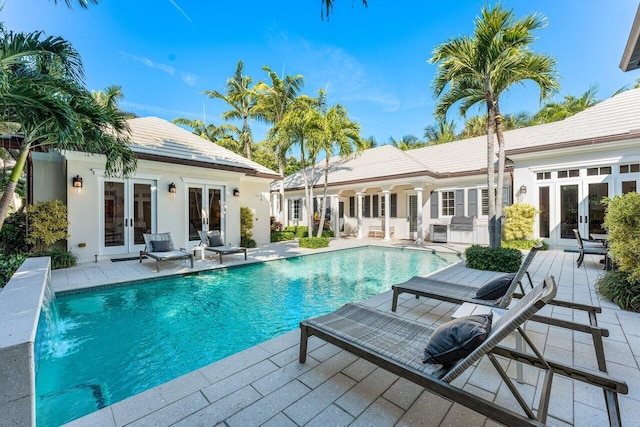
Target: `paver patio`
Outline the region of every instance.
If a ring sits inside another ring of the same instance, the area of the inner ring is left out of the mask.
[[[457,404],[453,404],[409,382],[314,337],[309,340],[309,356],[305,365],[297,362],[299,331],[295,330],[69,423],[74,426],[167,426],[171,425],[278,426],[495,426],[494,422]],[[609,329],[610,336],[604,339],[608,372],[629,384],[629,395],[619,396],[623,425],[639,425],[640,415],[640,315],[622,310],[599,297],[594,290],[594,283],[603,270],[596,257],[588,256],[580,269],[575,268],[576,253],[551,250],[539,253],[530,270],[535,282],[553,273],[559,285],[558,298],[602,306],[603,312],[597,316],[599,325]],[[598,426],[609,425],[600,389],[569,380],[555,377],[547,424],[552,425]],[[52,279],[55,291],[73,289],[192,270],[179,262],[165,265],[160,273],[155,273],[151,262],[126,261],[117,263],[105,262],[86,264],[74,269],[54,271]],[[528,331],[534,342],[548,358],[596,370],[597,366],[590,335],[529,322]],[[486,357],[452,384],[518,411],[517,404]],[[448,321],[456,305],[402,294],[398,314],[423,322],[432,323]],[[310,252],[290,243],[268,245],[249,252],[249,261],[272,259]],[[524,366],[524,384],[515,384],[528,401],[537,401],[536,387],[542,376],[539,370]],[[544,307],[544,313],[559,318],[587,323],[587,314],[557,307]],[[365,304],[390,312],[391,290],[368,299]],[[380,240],[333,240],[331,250],[366,244],[385,245]],[[196,261],[196,269],[218,267],[218,260]],[[462,251],[462,247],[450,245],[426,245],[428,249]],[[246,263],[241,257],[225,256],[225,265]],[[515,377],[515,363],[503,360],[509,375]],[[414,246],[396,240],[391,245]]]

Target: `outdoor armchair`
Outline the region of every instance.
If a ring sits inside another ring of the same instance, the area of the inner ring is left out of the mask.
[[[175,249],[170,233],[147,234],[142,234],[145,242],[145,249],[140,251],[139,258],[141,264],[144,255],[155,260],[156,262],[156,271],[160,271],[159,266],[160,261],[164,261],[185,259],[189,259],[191,264],[192,269],[194,265],[193,258],[193,254],[188,252],[183,248]]]
[[[601,241],[588,239],[583,239],[577,229],[573,229],[578,246],[579,251],[579,255],[577,261],[576,259],[578,269],[583,263],[585,254],[596,255],[600,255],[604,256],[605,269],[609,268],[608,248],[603,246]],[[593,243],[597,243],[597,245],[593,245]]]
[[[216,230],[206,231],[199,230],[198,233],[201,240],[201,244],[205,249],[205,250],[214,252],[219,255],[219,262],[222,263],[222,255],[225,254],[244,253],[244,259],[247,260],[247,248],[239,246],[225,245],[221,237],[220,231]]]

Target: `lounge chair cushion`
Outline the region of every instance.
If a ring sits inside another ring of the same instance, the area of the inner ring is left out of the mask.
[[[155,252],[167,252],[173,250],[171,246],[171,241],[169,240],[153,240],[151,241],[152,251]]]
[[[224,246],[224,242],[222,240],[221,236],[218,234],[213,234],[209,236],[209,246],[213,247],[220,246]]]
[[[467,356],[481,344],[489,336],[491,329],[493,313],[486,315],[479,315],[467,316],[456,319],[443,324],[434,331],[426,345],[423,363],[441,364],[445,366],[450,366],[454,364],[459,360]]]
[[[483,300],[496,300],[504,296],[510,286],[515,274],[509,274],[498,278],[491,281],[479,288],[476,294],[475,298]]]

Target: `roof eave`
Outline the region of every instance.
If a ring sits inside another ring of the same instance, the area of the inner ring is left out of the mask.
[[[640,5],[639,5],[630,33],[620,64],[621,69],[626,72],[640,68]]]

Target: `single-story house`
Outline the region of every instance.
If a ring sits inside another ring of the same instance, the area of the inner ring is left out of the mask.
[[[330,160],[328,180],[328,216],[332,227],[339,235],[374,236],[421,241],[427,240],[445,242],[488,243],[488,223],[486,135],[407,151],[386,145],[364,151],[345,159],[337,157]],[[637,190],[640,179],[640,88],[621,93],[569,118],[556,122],[505,132],[506,158],[504,204],[529,203],[539,210],[535,226],[535,236],[553,245],[575,245],[572,229],[577,227],[584,236],[601,231],[605,208],[600,202],[602,198]],[[307,219],[302,171],[284,178],[285,195],[282,203],[278,191],[281,182],[272,184],[272,212],[286,225],[305,225]],[[314,198],[318,199],[322,194],[324,179],[324,160],[315,166]],[[466,222],[460,217],[473,217],[472,223]]]
[[[138,158],[137,170],[127,178],[108,177],[105,173],[105,156],[72,151],[35,152],[31,154],[32,160],[32,202],[61,199],[68,207],[69,231],[68,248],[78,255],[79,261],[91,261],[103,258],[134,256],[144,246],[143,233],[171,232],[176,247],[190,248],[199,244],[198,230],[220,230],[224,241],[229,244],[240,244],[240,207],[249,207],[254,213],[253,238],[260,244],[268,243],[270,234],[269,199],[270,184],[280,176],[274,171],[223,148],[169,122],[155,117],[129,119],[131,148]]]

